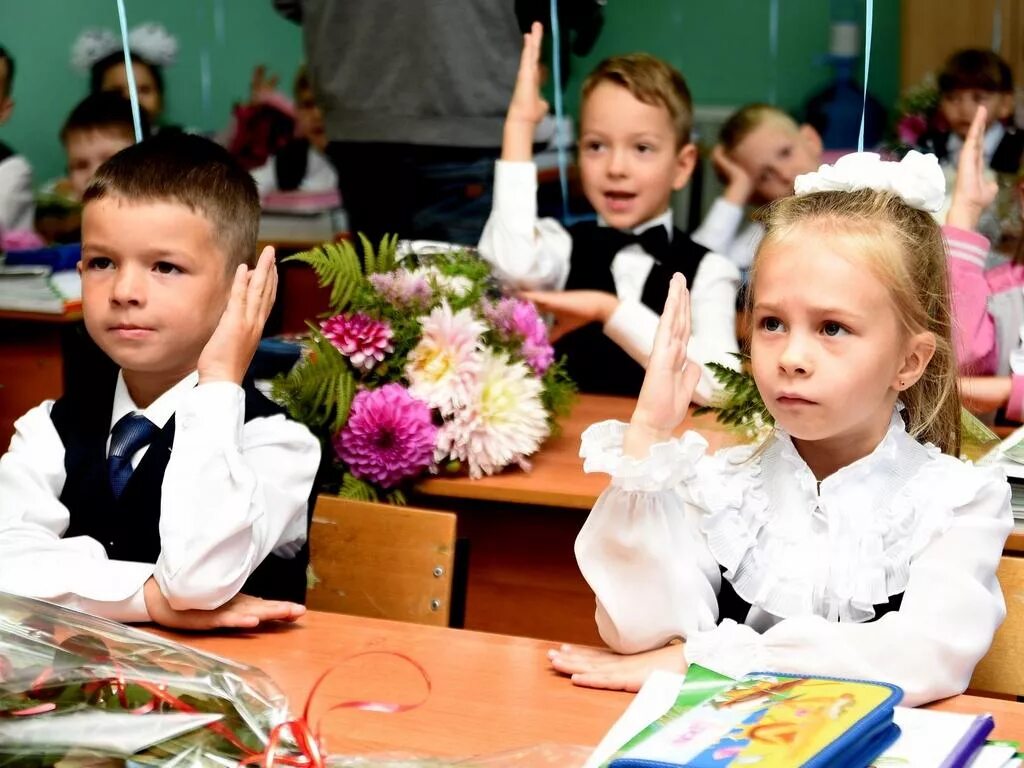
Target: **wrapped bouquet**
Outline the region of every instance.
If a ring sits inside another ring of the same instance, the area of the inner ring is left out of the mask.
[[[336,459],[338,491],[343,496],[365,500],[402,501],[402,485],[428,472],[465,470],[475,479],[513,465],[528,468],[528,459],[556,427],[556,419],[567,412],[576,391],[549,344],[546,326],[530,301],[500,295],[488,265],[470,250],[436,249],[426,253],[409,249],[399,258],[397,238],[385,238],[376,250],[361,236],[362,254],[350,243],[328,244],[289,258],[309,264],[330,292],[331,316],[310,324],[304,357],[296,367],[273,382],[273,396],[328,444]]]

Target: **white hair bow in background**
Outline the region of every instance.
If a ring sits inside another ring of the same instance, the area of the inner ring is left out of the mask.
[[[899,162],[883,161],[879,154],[866,152],[854,153],[842,156],[832,165],[822,164],[818,171],[800,175],[795,180],[795,194],[800,195],[824,191],[854,191],[864,189],[895,193],[908,205],[917,209],[934,213],[942,208],[945,197],[945,178],[937,159],[934,154],[925,154],[912,150]]]
[[[178,49],[178,42],[163,26],[157,23],[149,22],[141,24],[130,31],[128,37],[129,47],[132,52],[151,64],[158,66],[165,66],[174,62]],[[86,72],[96,63],[107,56],[122,49],[120,38],[111,29],[89,28],[83,31],[73,45],[71,55],[71,63],[74,68]]]

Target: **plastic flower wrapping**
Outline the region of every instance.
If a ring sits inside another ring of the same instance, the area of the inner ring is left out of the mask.
[[[427,768],[449,766],[488,768],[514,768],[582,765],[590,750],[580,747],[544,744],[499,754],[461,759],[424,757],[405,754],[354,755],[328,754],[330,744],[315,742],[315,728],[292,714],[283,693],[258,669],[209,655],[146,632],[41,601],[0,593],[0,766],[7,768],[140,768],[158,765],[179,768],[216,768],[238,765],[351,768]],[[401,713],[379,715],[396,718],[396,734],[401,734]],[[312,679],[324,670],[311,670]]]
[[[408,249],[399,257],[397,237],[386,237],[376,250],[361,236],[361,253],[350,243],[327,244],[289,258],[310,265],[330,292],[330,316],[311,322],[303,358],[290,372],[274,380],[271,395],[321,438],[335,460],[335,484],[340,495],[354,499],[403,501],[403,487],[426,473],[464,471],[476,479],[513,465],[529,469],[528,459],[557,427],[557,418],[566,414],[576,392],[548,339],[547,328],[531,302],[501,295],[488,265],[470,250],[458,249],[416,253]]]

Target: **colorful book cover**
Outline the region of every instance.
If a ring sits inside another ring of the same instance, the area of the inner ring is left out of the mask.
[[[898,688],[880,683],[756,673],[734,682],[718,679],[719,689],[697,704],[678,701],[675,707],[625,745],[611,765],[615,768],[631,765],[673,765],[701,768],[752,766],[759,768],[791,768],[815,763],[830,755],[837,760],[829,765],[843,765],[851,754],[873,749],[860,764],[865,765],[899,734],[892,724],[892,708],[902,695]],[[695,694],[691,688],[688,695],[691,701]]]

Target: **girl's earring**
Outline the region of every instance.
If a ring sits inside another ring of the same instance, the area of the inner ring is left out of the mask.
[[[904,382],[903,380],[899,380],[898,383],[898,387],[901,391],[904,387]]]

